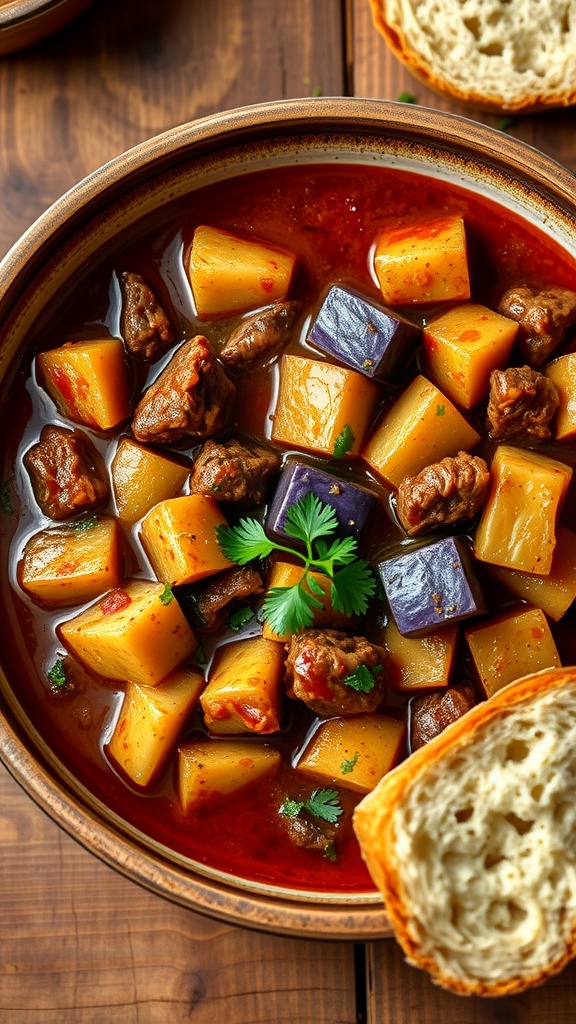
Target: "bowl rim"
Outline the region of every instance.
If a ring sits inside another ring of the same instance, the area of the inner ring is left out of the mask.
[[[331,97],[271,101],[221,112],[174,127],[127,150],[84,178],[48,208],[13,245],[0,264],[0,322],[17,295],[25,291],[45,261],[67,237],[74,235],[80,226],[91,221],[117,198],[152,178],[184,154],[200,155],[228,149],[234,145],[283,135],[316,136],[331,133],[407,138],[447,152],[457,145],[462,155],[460,167],[479,161],[497,176],[510,181],[513,165],[516,188],[534,192],[538,199],[551,205],[576,232],[576,179],[562,166],[535,149],[492,128],[463,117],[393,101]],[[12,776],[45,812],[87,849],[131,879],[182,905],[225,921],[275,933],[314,938],[365,940],[389,936],[389,925],[380,902],[322,903],[317,904],[233,887],[215,879],[199,877],[155,854],[154,862],[125,832],[119,835],[57,777],[36,751],[32,753],[18,722],[0,696],[0,758]]]

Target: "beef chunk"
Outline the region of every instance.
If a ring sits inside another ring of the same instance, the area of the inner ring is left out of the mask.
[[[235,439],[220,443],[209,441],[203,446],[195,462],[190,480],[190,492],[213,496],[219,501],[235,502],[247,507],[254,507],[264,501],[270,484],[278,472],[280,465],[279,456],[271,450],[257,443],[249,441],[240,442]]]
[[[564,288],[554,287],[539,292],[535,289],[527,286],[519,286],[506,291],[498,307],[499,312],[521,323],[516,342],[523,358],[532,368],[541,365],[563,340],[567,330],[576,320],[576,292]]]
[[[185,437],[203,439],[211,436],[220,429],[226,416],[227,408],[235,393],[235,387],[229,380],[211,352],[207,339],[199,335],[183,344],[144,395],[137,406],[132,423],[132,428],[135,438],[143,443],[158,442],[176,442]]]
[[[301,700],[312,710],[320,716],[347,715],[374,711],[384,697],[386,677],[384,667],[386,651],[362,637],[353,637],[336,630],[307,629],[293,636],[287,645],[286,676],[289,696]]]
[[[429,695],[416,698],[411,702],[411,727],[410,738],[412,751],[421,747],[438,735],[450,724],[460,718],[476,703],[474,691],[471,685],[462,684]]]
[[[24,464],[30,476],[36,500],[44,514],[55,520],[62,520],[86,511],[105,501],[108,495],[108,484],[104,464],[96,448],[88,436],[79,430],[70,430],[57,426],[47,425],[42,430],[39,441],[28,450],[24,457]]]
[[[147,361],[154,361],[174,340],[174,335],[168,319],[152,290],[140,275],[132,272],[126,272],[121,275],[123,291],[122,324],[122,334],[126,345],[131,353],[141,356]]]
[[[461,450],[455,457],[448,457],[425,468],[416,475],[405,478],[400,484],[397,495],[397,514],[403,528],[412,536],[431,528],[469,519],[476,513],[486,500],[489,481],[489,472],[485,460]]]
[[[529,440],[544,440],[550,437],[551,432],[548,426],[559,404],[559,395],[555,384],[542,374],[527,366],[492,371],[490,378],[490,397],[487,411],[489,426],[489,435],[491,439],[500,441],[521,438]]]
[[[312,850],[325,851],[332,846],[336,833],[336,826],[311,816],[304,809],[296,816],[280,816],[289,839],[295,846]]]
[[[260,356],[270,354],[287,343],[300,303],[293,301],[280,301],[243,320],[229,337],[221,353],[221,359],[227,366],[238,367],[250,363]]]
[[[251,595],[263,593],[263,582],[260,574],[247,566],[227,571],[213,578],[207,586],[196,595],[196,607],[202,623],[197,627],[202,631],[210,631],[218,626],[221,613],[232,601],[242,599]]]

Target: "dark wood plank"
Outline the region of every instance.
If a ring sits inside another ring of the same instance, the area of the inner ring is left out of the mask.
[[[193,4],[188,0],[99,0],[64,31],[25,51],[0,60],[0,255],[45,208],[73,184],[111,158],[143,140],[190,119],[240,105],[321,92],[335,94],[343,92],[341,0],[292,0],[213,0]]]
[[[408,70],[388,49],[383,39],[373,25],[369,0],[349,0],[352,12],[353,56],[353,92],[358,96],[396,100],[404,91],[413,94],[420,105],[453,113],[497,127],[499,119],[495,115],[454,103],[430,90],[413,77]],[[546,153],[572,170],[576,172],[576,108],[529,116],[517,117],[508,129],[509,133]]]
[[[169,902],[125,879],[84,850],[40,811],[2,768],[0,778],[0,1020],[5,1024],[91,1024],[121,1020],[125,1024],[157,1024],[194,1019],[197,1024],[297,1021],[302,1024],[352,1024],[356,1021],[353,946],[345,943],[325,943],[269,936],[215,922]]]

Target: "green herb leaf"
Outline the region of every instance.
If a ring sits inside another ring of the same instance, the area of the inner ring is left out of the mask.
[[[47,672],[47,677],[51,685],[52,691],[59,692],[66,686],[67,679],[64,660],[60,657]]]
[[[362,559],[357,559],[334,574],[331,587],[331,599],[334,609],[348,616],[362,615],[366,613],[368,605],[368,599],[374,595],[376,588],[376,583],[368,562]]]
[[[255,518],[243,518],[238,525],[233,527],[225,526],[216,526],[217,539],[224,554],[232,561],[238,564],[243,565],[254,559],[267,557],[277,546],[268,539],[261,524]]]
[[[195,659],[198,664],[202,665],[207,663],[207,658],[205,650],[203,645],[199,645],[196,650],[195,655]]]
[[[164,589],[160,595],[160,600],[163,605],[169,605],[174,598],[173,590],[167,582]]]
[[[336,824],[343,810],[339,802],[339,795],[337,790],[325,788],[327,789],[318,789],[314,791],[304,805],[305,809],[312,815],[321,819],[329,823]]]
[[[346,759],[342,762],[340,766],[340,770],[343,775],[349,774],[352,772],[358,761],[359,756],[359,752],[357,750],[351,759]]]
[[[333,457],[338,458],[342,457],[348,453],[352,448],[354,444],[355,438],[350,426],[346,424],[340,434],[335,441],[333,451]]]
[[[359,664],[354,672],[343,679],[344,684],[358,692],[369,693],[373,690],[375,683],[374,672],[364,664]]]
[[[309,492],[297,503],[289,507],[286,517],[285,532],[291,537],[310,545],[318,538],[331,535],[339,528],[336,513],[332,506],[323,504],[315,493]]]
[[[94,515],[90,516],[87,516],[73,523],[72,526],[74,530],[79,532],[94,529],[98,522],[98,517]]]
[[[304,801],[296,801],[286,797],[279,809],[281,815],[288,817],[296,817],[304,807]]]
[[[324,847],[323,854],[326,859],[333,863],[337,862],[337,853],[336,848],[334,842],[330,842]]]
[[[254,610],[248,606],[243,606],[245,607],[238,608],[231,612],[228,617],[227,624],[229,628],[237,632],[250,622],[254,617]]]
[[[270,628],[280,636],[310,627],[313,623],[314,609],[322,607],[322,602],[304,589],[302,580],[297,584],[291,587],[274,587],[267,592],[263,605],[264,614]]]
[[[6,515],[14,515],[14,510],[11,499],[11,488],[10,481],[6,479],[0,486],[0,510]]]
[[[357,541],[352,537],[335,539],[329,547],[323,540],[318,541],[316,545],[317,556],[316,563],[329,575],[333,575],[333,568],[334,564],[341,565],[345,565],[350,563],[356,559]]]
[[[406,103],[415,104],[418,102],[417,97],[413,94],[407,91],[401,91],[397,98],[398,102],[402,102]]]
[[[514,127],[516,123],[516,118],[509,116],[503,116],[497,120],[496,125],[496,129],[502,132],[507,132],[510,128]]]
[[[315,86],[312,90],[312,94],[311,92],[312,97],[320,97],[324,95],[322,88],[319,86]]]

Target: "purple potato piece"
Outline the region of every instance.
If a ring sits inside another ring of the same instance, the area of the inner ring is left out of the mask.
[[[480,586],[474,575],[469,544],[461,537],[447,537],[379,563],[378,569],[391,611],[399,631],[403,636],[414,637],[423,636],[450,622],[456,622],[485,612],[487,608]]]
[[[421,329],[397,313],[377,305],[353,290],[334,284],[327,293],[309,333],[308,340],[318,349],[371,378],[392,382],[398,370],[404,368],[420,343],[422,334]]]
[[[272,500],[266,521],[267,531],[283,539],[288,537],[285,528],[288,509],[312,491],[325,504],[332,506],[335,510],[339,525],[339,533],[344,536],[351,536],[357,539],[378,502],[376,495],[365,487],[345,481],[339,477],[301,462],[291,461],[286,466],[282,473]]]

